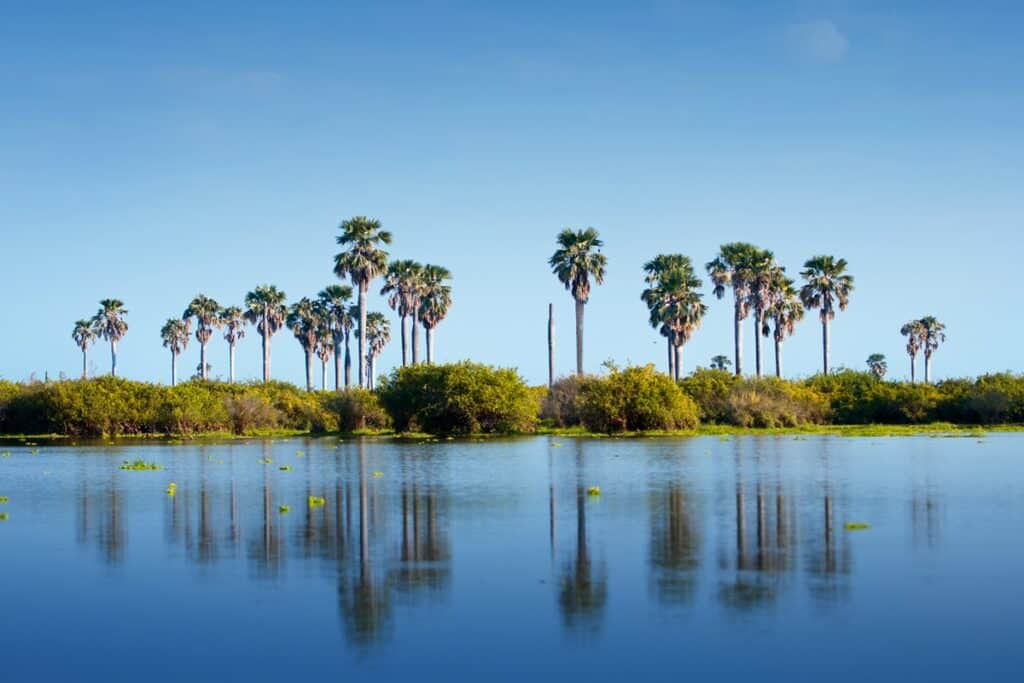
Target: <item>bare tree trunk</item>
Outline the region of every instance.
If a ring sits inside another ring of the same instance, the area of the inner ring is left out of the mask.
[[[206,350],[207,342],[201,342],[200,353],[200,375],[203,380],[208,380],[206,357]]]
[[[668,373],[670,377],[676,377],[675,368],[675,353],[673,341],[671,337],[666,338],[667,343],[668,357]]]
[[[335,391],[340,391],[342,387],[342,353],[341,345],[338,343],[343,340],[335,339],[334,357],[335,371]]]
[[[829,371],[830,343],[829,336],[829,322],[827,317],[822,319],[822,325],[823,361],[823,374],[827,375]]]
[[[172,387],[176,386],[176,379],[177,375],[176,366],[177,355],[172,350],[172,374],[171,385]]]
[[[306,371],[306,391],[313,391],[313,370],[312,355],[309,350],[304,350]]]
[[[351,374],[352,366],[350,350],[350,337],[348,332],[346,332],[345,337],[344,362],[345,374],[344,386],[347,390],[351,385]]]
[[[229,383],[235,383],[235,344],[233,341],[229,346]]]
[[[434,357],[433,338],[433,328],[428,327],[426,330],[426,360],[427,364],[433,364]]]
[[[579,300],[575,300],[575,307],[576,341],[576,355],[577,375],[583,375],[583,345],[584,323],[584,309],[585,303]]]
[[[359,309],[359,330],[357,354],[359,381],[359,387],[366,387],[366,370],[365,365],[366,351],[366,296],[369,284],[360,282],[359,287],[358,307]]]
[[[402,361],[402,365],[404,368],[407,364],[407,316],[401,316],[400,320],[401,330]]]
[[[681,376],[683,356],[683,347],[681,343],[680,345],[674,346],[674,379],[677,383]]]
[[[419,345],[419,330],[418,317],[414,311],[412,317],[411,326],[411,363],[414,365],[418,364],[419,360],[419,353],[418,349]],[[414,310],[418,310],[418,305]]]
[[[762,321],[762,313],[755,310],[754,318],[755,328],[755,372],[758,379],[762,378],[762,337],[761,333]]]
[[[735,361],[735,372],[738,377],[743,375],[742,357],[743,353],[741,306],[740,302],[736,301],[734,308],[734,339]]]
[[[117,356],[117,342],[111,339],[111,376],[116,376]]]
[[[930,384],[931,380],[931,354],[926,351],[924,357],[925,361],[924,368],[924,380],[925,384]]]
[[[775,373],[777,378],[782,379],[782,341],[776,338],[774,351],[775,353]]]
[[[555,346],[555,328],[553,304],[549,302],[548,337],[548,362],[549,388],[553,386],[555,379],[555,364],[554,360]]]

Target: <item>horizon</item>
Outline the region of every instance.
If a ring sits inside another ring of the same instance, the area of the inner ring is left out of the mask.
[[[437,362],[470,360],[517,369],[531,385],[547,383],[547,304],[555,305],[557,375],[574,369],[573,301],[547,267],[559,229],[594,226],[603,238],[609,273],[586,307],[585,366],[596,373],[604,360],[665,367],[664,339],[647,324],[642,264],[659,253],[682,252],[694,261],[710,311],[683,352],[684,374],[732,352],[731,295],[716,300],[703,267],[726,241],[747,241],[773,251],[791,278],[817,253],[845,258],[857,282],[849,306],[832,323],[832,365],[864,371],[870,353],[887,356],[890,380],[910,375],[901,324],[931,314],[946,324],[949,338],[933,356],[934,380],[1018,369],[1010,341],[993,341],[994,312],[1016,303],[1010,286],[1024,202],[1019,193],[1022,46],[1014,33],[1024,8],[994,2],[984,14],[964,6],[911,3],[892,11],[844,3],[779,2],[757,6],[653,3],[633,12],[609,3],[492,7],[401,3],[371,8],[312,7],[301,14],[259,3],[211,8],[114,7],[16,8],[0,31],[1,83],[8,105],[0,116],[7,201],[0,207],[13,299],[8,334],[0,335],[0,379],[80,375],[81,353],[69,336],[75,320],[93,315],[103,297],[125,301],[129,332],[119,345],[118,375],[168,384],[171,362],[158,330],[199,292],[234,306],[257,284],[276,284],[294,302],[338,281],[331,271],[339,222],[357,214],[377,218],[394,237],[388,256],[447,266],[454,275],[452,312],[436,329]],[[784,347],[786,378],[808,377],[819,369],[821,333],[816,311],[810,311]],[[273,378],[303,385],[303,352],[289,329],[273,338]],[[368,309],[387,314],[393,339],[377,363],[379,375],[400,364],[399,319],[384,303],[380,278],[371,283]],[[260,378],[260,340],[252,325],[237,349],[238,380]],[[216,330],[207,351],[213,377],[227,376],[227,344]],[[89,350],[97,375],[109,371],[109,348],[101,341]],[[182,381],[199,362],[195,336],[178,362]],[[744,321],[745,369],[753,371],[753,322]],[[1011,315],[998,338],[1013,340],[1024,330]],[[774,368],[766,339],[766,375]]]

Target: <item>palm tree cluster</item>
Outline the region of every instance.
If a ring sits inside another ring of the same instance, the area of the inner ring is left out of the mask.
[[[73,327],[72,338],[83,354],[83,378],[88,377],[88,349],[99,338],[109,342],[111,351],[111,375],[116,377],[117,361],[117,343],[127,334],[128,326],[124,319],[127,312],[122,301],[115,299],[102,299],[97,313],[90,319],[82,319],[75,322]]]
[[[925,362],[925,383],[931,383],[931,356],[946,339],[945,324],[941,323],[933,316],[926,316],[919,319],[909,321],[901,327],[900,333],[907,338],[906,350],[910,358],[910,373],[911,383],[916,380],[915,373],[916,357],[918,353],[923,351]]]
[[[648,287],[643,291],[641,298],[648,306],[650,324],[666,337],[668,345],[668,373],[678,381],[682,365],[682,348],[699,326],[708,307],[702,302],[702,295],[697,290],[703,283],[696,275],[690,258],[679,254],[669,254],[656,257],[644,265]]]

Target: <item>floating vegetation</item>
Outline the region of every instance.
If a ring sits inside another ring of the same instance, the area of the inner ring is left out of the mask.
[[[292,471],[292,466],[288,465],[284,465],[279,467],[280,472],[281,471]]]
[[[142,471],[148,471],[161,470],[164,468],[160,465],[155,463],[150,463],[140,459],[131,462],[125,460],[120,467],[121,470]]]
[[[172,481],[167,486],[166,492],[168,496],[174,496],[176,493],[176,483]]]
[[[9,502],[9,498],[6,496],[0,496],[0,504],[5,504]]]
[[[279,513],[284,514],[289,513],[290,511],[290,506],[286,505],[280,505],[278,509],[279,509]]]
[[[601,495],[601,490],[599,486],[592,486],[587,489],[587,493],[589,496],[596,497]]]
[[[0,513],[0,521],[6,521],[10,518],[8,513]]]
[[[319,507],[323,507],[326,503],[325,498],[316,496],[308,496],[307,501],[309,507],[312,508]]]
[[[11,455],[10,451],[4,451],[1,455],[0,453],[0,457],[7,458],[11,457]]]
[[[559,442],[553,442],[552,441],[551,446],[556,448],[559,447],[563,446],[563,443]]]
[[[259,465],[260,464],[272,464],[272,461],[273,462],[271,458],[267,457],[268,458],[262,458],[258,460]]]
[[[870,529],[871,525],[867,523],[853,522],[844,524],[844,529],[849,531],[864,530]]]
[[[295,457],[305,457],[305,452],[301,451],[297,451],[295,455],[297,456]]]
[[[38,445],[36,442],[26,441],[25,440],[24,445],[29,446],[34,446]]]
[[[383,476],[383,472],[379,471],[374,471],[373,474],[374,477],[381,477]]]
[[[731,438],[727,435],[720,435],[719,437],[719,441],[722,442],[729,442]]]
[[[29,455],[38,455],[40,451],[38,450],[40,449],[33,449],[28,452]]]

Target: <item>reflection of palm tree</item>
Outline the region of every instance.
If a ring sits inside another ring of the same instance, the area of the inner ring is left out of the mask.
[[[822,510],[820,518],[821,529],[820,534],[812,534],[808,547],[808,555],[806,563],[810,576],[809,587],[813,596],[823,603],[835,602],[844,596],[848,589],[847,577],[851,569],[850,549],[846,535],[841,533],[837,540],[835,527],[834,498],[826,453],[825,470],[825,485],[822,500]]]
[[[602,569],[593,567],[588,547],[586,520],[586,496],[582,470],[583,466],[582,444],[577,439],[576,466],[577,474],[576,491],[577,532],[576,537],[576,553],[573,561],[568,562],[563,573],[559,598],[564,623],[569,628],[595,632],[600,629],[603,610],[607,600],[607,581]]]
[[[688,603],[693,599],[696,586],[696,571],[700,561],[699,557],[700,535],[694,520],[693,503],[680,483],[671,483],[666,490],[655,495],[652,499],[652,520],[650,544],[651,565],[655,572],[655,586],[659,599],[665,602]]]

